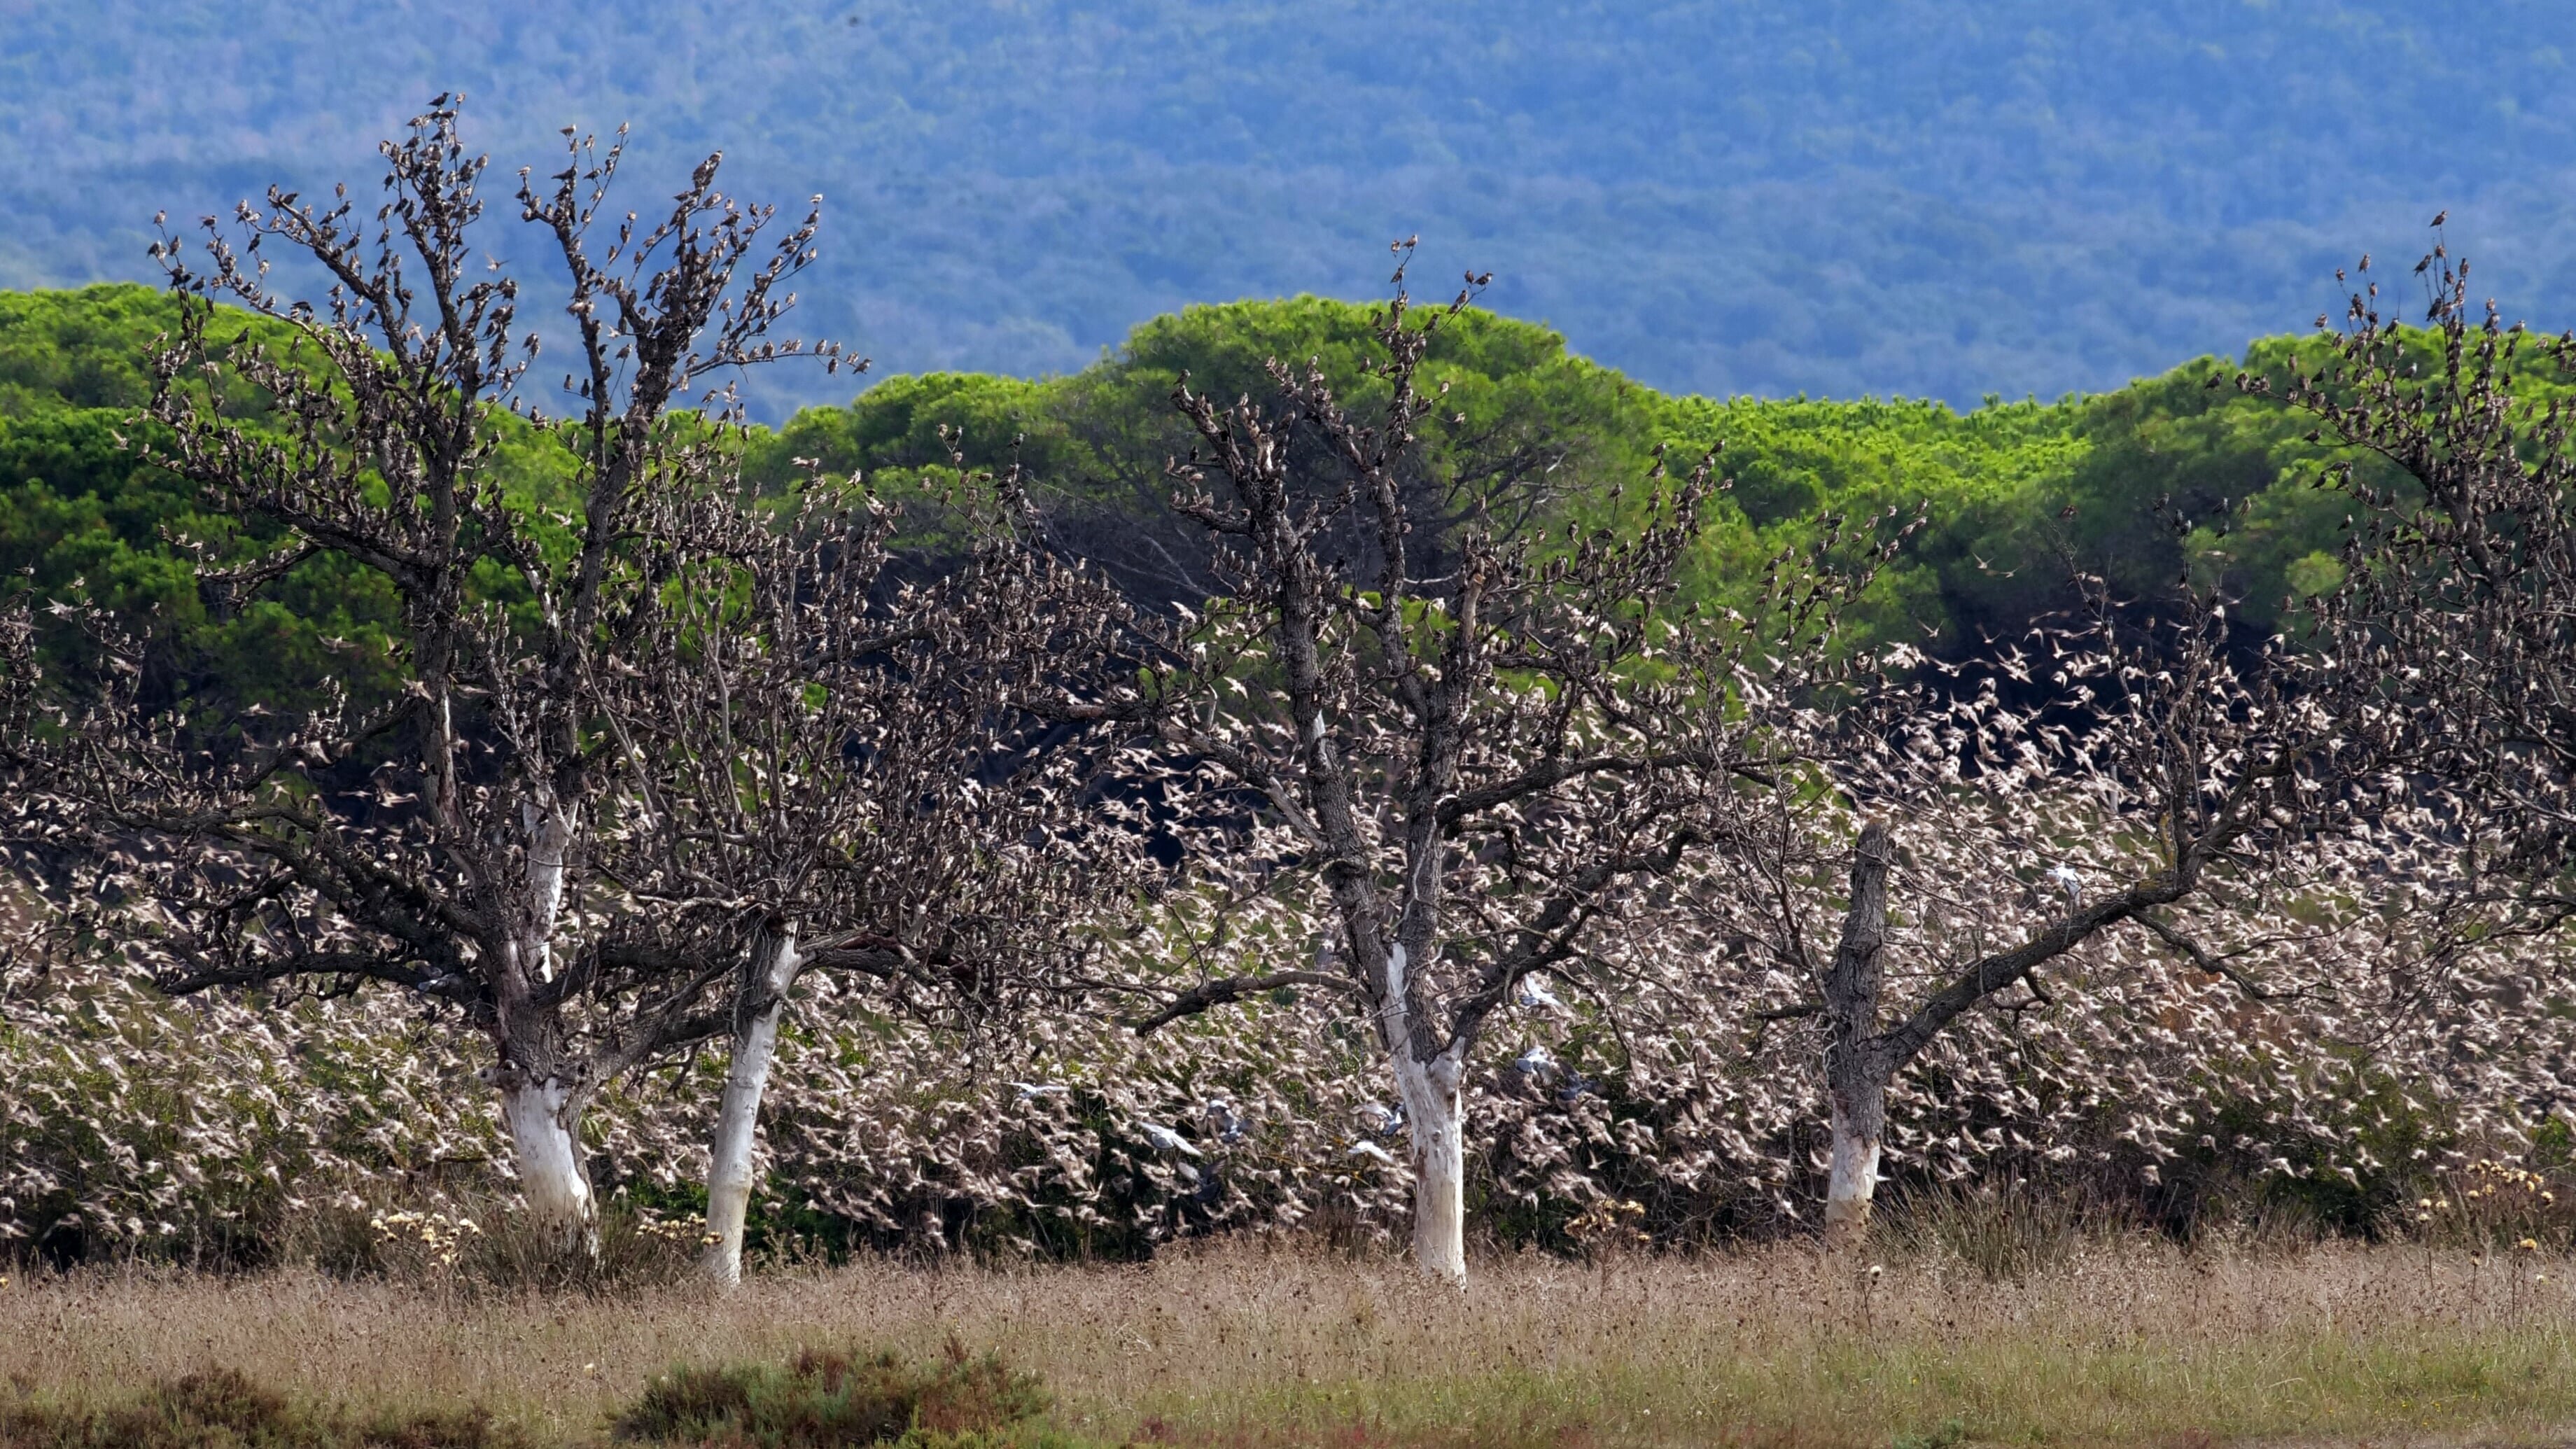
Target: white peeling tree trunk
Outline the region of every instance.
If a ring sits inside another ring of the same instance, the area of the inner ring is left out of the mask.
[[[551,947],[565,889],[568,856],[576,823],[571,811],[551,805],[526,805],[522,812],[529,834],[527,857],[530,925],[525,959],[541,980],[551,980],[554,968]]]
[[[765,961],[761,963],[753,1007],[737,1018],[728,1076],[711,1145],[707,1216],[708,1243],[700,1264],[702,1272],[723,1286],[739,1283],[747,1207],[752,1188],[758,1117],[788,991],[801,963],[792,931],[773,938]]]
[[[570,1112],[571,1092],[557,1079],[506,1085],[502,1091],[503,1118],[513,1142],[523,1196],[532,1219],[558,1256],[596,1259],[599,1249],[596,1202],[578,1146],[578,1119]]]
[[[1413,1247],[1417,1266],[1425,1273],[1462,1286],[1465,1280],[1463,1128],[1458,1064],[1445,1053],[1427,1064],[1417,1061],[1401,1046],[1394,1054],[1393,1071],[1410,1127],[1410,1164],[1415,1175]]]
[[[1884,1136],[1884,1083],[1859,1081],[1831,1092],[1829,1177],[1823,1226],[1829,1243],[1857,1244],[1867,1235]]]
[[[561,1043],[555,1022],[514,1022],[505,1004],[504,1026],[535,1048],[523,1055],[505,1049],[498,1073],[505,1126],[511,1135],[522,1192],[532,1221],[558,1257],[596,1263],[600,1250],[597,1204],[579,1147],[579,1107],[573,1087],[555,1069]],[[524,989],[529,975],[546,982],[554,975],[553,938],[565,891],[567,861],[575,826],[573,814],[551,802],[522,801],[522,823],[528,831],[526,916],[511,946],[518,956],[514,975]]]

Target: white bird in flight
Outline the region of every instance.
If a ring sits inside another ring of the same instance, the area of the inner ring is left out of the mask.
[[[1565,1009],[1564,1004],[1545,983],[1535,977],[1524,976],[1519,983],[1519,1004],[1525,1008],[1552,1011],[1561,1011]]]
[[[1157,1146],[1167,1151],[1176,1151],[1193,1158],[1201,1156],[1199,1150],[1188,1140],[1170,1128],[1158,1124],[1147,1122],[1140,1125],[1146,1137]]]
[[[2080,904],[2083,882],[2080,872],[2069,864],[2059,863],[2050,870],[2047,877],[2065,895],[2070,907]]]
[[[1216,1129],[1220,1140],[1227,1143],[1240,1142],[1246,1134],[1247,1124],[1246,1119],[1235,1113],[1230,1100],[1224,1097],[1214,1097],[1202,1103],[1202,1112]]]
[[[1015,1081],[1010,1083],[1016,1090],[1022,1103],[1040,1099],[1066,1095],[1069,1089],[1062,1084],[1052,1083],[1044,1085]]]
[[[1374,1161],[1381,1165],[1391,1167],[1396,1165],[1396,1159],[1376,1143],[1367,1141],[1361,1141],[1353,1144],[1347,1151],[1347,1155],[1353,1157],[1364,1157]]]

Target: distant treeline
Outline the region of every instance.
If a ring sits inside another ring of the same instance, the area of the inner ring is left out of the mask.
[[[2069,606],[2073,570],[2100,572],[2119,591],[2144,597],[2186,576],[2229,593],[2251,629],[2294,623],[2285,603],[2336,578],[2346,502],[2312,486],[2328,453],[2285,408],[2209,379],[2288,368],[2305,339],[2262,339],[2240,361],[2205,357],[2115,392],[2046,402],[1992,402],[1964,414],[1934,402],[1722,399],[1662,394],[1575,355],[1546,327],[1474,311],[1443,333],[1425,373],[1448,391],[1423,464],[1437,485],[1502,481],[1516,514],[1489,524],[1531,530],[1617,511],[1654,467],[1686,471],[1711,451],[1730,487],[1704,538],[1696,586],[1720,603],[1823,511],[1925,513],[1929,523],[1874,587],[1867,631],[1959,659]],[[1166,509],[1167,463],[1188,453],[1187,426],[1169,404],[1176,383],[1223,397],[1262,392],[1267,361],[1319,366],[1355,399],[1381,383],[1364,374],[1367,308],[1301,298],[1195,307],[1142,324],[1118,352],[1080,373],[1042,380],[955,373],[884,377],[843,407],[808,408],[776,431],[752,425],[743,440],[746,473],[778,491],[851,479],[906,510],[904,534],[923,567],[937,567],[943,541],[940,482],[955,469],[1021,466],[1051,534],[1157,605],[1192,604],[1219,590],[1192,531]],[[317,558],[237,609],[199,596],[184,550],[247,547],[236,520],[195,515],[184,489],[136,456],[151,341],[172,319],[168,299],[140,285],[103,285],[76,291],[0,293],[0,569],[47,598],[81,593],[133,616],[154,616],[175,687],[281,702],[324,675],[364,685],[394,603],[380,582]],[[542,500],[553,472],[543,436],[522,428],[504,457],[511,487]]]

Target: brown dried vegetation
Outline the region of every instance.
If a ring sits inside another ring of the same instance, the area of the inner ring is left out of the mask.
[[[658,1289],[605,1297],[471,1296],[287,1274],[239,1280],[93,1274],[0,1288],[0,1370],[54,1403],[111,1404],[131,1386],[224,1365],[316,1412],[353,1415],[473,1402],[538,1442],[597,1437],[658,1373],[792,1362],[810,1345],[869,1344],[921,1365],[995,1352],[1055,1398],[1038,1428],[1082,1440],[1238,1444],[1887,1444],[1900,1440],[2165,1444],[2281,1437],[2388,1442],[2523,1442],[2576,1420],[2576,1294],[2558,1254],[2353,1246],[2298,1238],[2210,1244],[2198,1251],[2105,1231],[2073,1235],[1993,1276],[1936,1241],[1884,1238],[1859,1262],[1797,1248],[1586,1266],[1528,1256],[1481,1261],[1465,1297],[1392,1261],[1240,1245],[1136,1268],[906,1269],[883,1264],[756,1277],[731,1296]]]

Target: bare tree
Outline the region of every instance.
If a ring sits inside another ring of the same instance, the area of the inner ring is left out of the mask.
[[[603,960],[730,977],[731,1063],[711,1147],[706,1271],[723,1283],[738,1280],[758,1113],[781,1020],[798,977],[810,970],[842,971],[870,987],[861,999],[912,1018],[976,1034],[1055,994],[1097,954],[1099,928],[1153,882],[1139,842],[1086,797],[1091,741],[1055,722],[1070,694],[1094,704],[1134,695],[1124,604],[1101,580],[1024,546],[1009,517],[1017,477],[1001,480],[1002,509],[983,507],[984,535],[965,566],[930,584],[895,583],[886,565],[889,509],[818,500],[783,527],[713,503],[666,536],[669,608],[639,635],[630,666],[608,693],[629,776],[603,841],[601,867],[640,906],[633,926],[600,950]]]
[[[2310,438],[2351,448],[2329,479],[2357,504],[2341,581],[2316,597],[2284,601],[2293,631],[2250,649],[2229,638],[2224,606],[2180,586],[2163,625],[2124,631],[2092,579],[2093,626],[2000,661],[2022,703],[2008,706],[1992,687],[1965,700],[1933,669],[1823,731],[1812,751],[1837,781],[1834,829],[1801,847],[1791,802],[1776,802],[1769,850],[1736,859],[1756,888],[1722,895],[1771,958],[1792,963],[1813,994],[1772,1014],[1819,1019],[1832,1124],[1827,1230],[1848,1237],[1866,1223],[1890,1080],[1963,1013],[1985,1004],[2012,1013],[2055,1006],[2041,975],[2123,925],[2266,1010],[2335,999],[2352,1048],[2422,1035],[2427,1021],[2481,1020],[2511,1015],[2445,979],[2475,952],[2550,934],[2576,910],[2567,886],[2576,726],[2565,685],[2576,663],[2576,470],[2567,448],[2573,335],[2544,340],[2469,305],[2468,264],[2450,257],[2436,220],[2434,246],[2419,262],[2426,327],[2406,327],[2365,259],[2324,365],[2293,353],[2286,378],[2237,373],[2241,392],[2282,398],[2320,420]],[[1789,883],[1836,853],[1818,844],[1853,832],[1843,926],[1829,958],[1811,946]],[[2341,940],[2380,901],[2403,909],[2374,949],[2355,954]],[[1923,991],[1916,1005],[1885,1010],[1883,961],[1901,955]],[[2294,1026],[2235,1024],[2235,1030],[2314,1031],[2313,1015]]]
[[[153,418],[167,429],[159,461],[201,489],[211,509],[282,529],[282,546],[243,565],[201,568],[204,586],[238,597],[314,554],[332,554],[385,578],[400,601],[401,696],[375,707],[337,702],[298,720],[227,723],[147,708],[129,686],[73,722],[45,782],[64,799],[45,844],[92,861],[129,937],[173,993],[304,980],[335,991],[377,981],[453,1005],[486,1038],[526,1201],[568,1251],[595,1244],[595,1206],[577,1132],[585,1105],[620,1072],[723,1026],[707,999],[729,971],[604,956],[597,948],[601,886],[588,857],[625,700],[605,690],[639,640],[661,625],[671,558],[639,546],[730,483],[733,453],[722,420],[691,408],[691,390],[714,373],[799,351],[767,336],[792,299],[782,285],[811,259],[815,219],[772,235],[772,209],[741,207],[715,189],[717,158],[705,161],[657,221],[602,214],[621,150],[576,137],[550,187],[520,176],[519,216],[547,235],[570,279],[563,300],[580,370],[564,382],[578,409],[558,421],[520,390],[537,340],[516,330],[520,285],[476,249],[484,159],[467,155],[444,96],[385,155],[384,201],[368,218],[343,189],[323,207],[272,189],[265,208],[242,205],[234,234],[209,217],[202,264],[171,240],[158,246],[183,318],[156,357]],[[218,300],[285,324],[294,340],[283,352],[219,342]],[[504,449],[516,438],[561,476],[528,498],[505,487]],[[269,252],[329,278],[319,303],[271,289]],[[256,416],[228,411],[225,377],[247,385]]]
[[[2313,974],[2342,959],[2320,948],[2302,963],[2285,947],[2333,939],[2322,902],[2364,873],[2388,890],[2404,875],[2422,813],[2395,776],[2406,738],[2393,717],[2346,692],[2331,658],[2277,637],[2243,657],[2229,639],[2224,608],[2185,594],[2161,619],[2126,628],[2096,579],[2086,579],[2094,621],[2001,651],[1979,679],[1898,648],[1770,743],[1783,754],[1773,789],[1738,788],[1735,816],[1692,899],[1756,971],[1785,972],[1799,989],[1767,1019],[1815,1021],[1830,1115],[1826,1233],[1847,1242],[1866,1228],[1884,1146],[1889,1086],[1966,1012],[2052,1008],[2048,971],[2123,926],[2261,1002],[2353,985]],[[2266,979],[2241,963],[2291,955],[2295,980]]]
[[[2483,858],[2492,886],[2530,910],[2561,918],[2576,910],[2566,875],[2576,856],[2576,496],[2570,422],[2576,420],[2576,333],[2548,337],[2503,321],[2492,299],[2473,304],[2468,260],[2452,256],[2437,216],[2431,245],[2407,282],[2424,304],[2421,326],[2408,326],[2364,255],[2355,276],[2342,319],[2317,319],[2332,344],[2315,368],[2299,357],[2286,378],[2238,375],[2243,392],[2280,398],[2318,421],[2310,440],[2343,445],[2329,481],[2354,504],[2340,585],[2308,602],[2323,636],[2383,703],[2415,724],[2428,755],[2423,767],[2463,793],[2466,815],[2494,834]]]
[[[1375,1035],[1410,1133],[1415,1258],[1427,1273],[1463,1278],[1466,1150],[1460,1086],[1490,1021],[1547,992],[1531,978],[1551,975],[1577,991],[1612,992],[1624,965],[1594,954],[1599,928],[1625,914],[1711,830],[1714,798],[1745,763],[1745,721],[1709,695],[1741,675],[1788,695],[1799,681],[1752,667],[1776,641],[1830,633],[1833,609],[1856,580],[1782,564],[1752,616],[1692,619],[1674,598],[1714,476],[1706,466],[1675,484],[1657,473],[1641,506],[1612,501],[1624,524],[1506,540],[1469,523],[1433,567],[1419,558],[1405,461],[1440,399],[1413,386],[1430,338],[1472,295],[1423,316],[1398,292],[1377,321],[1387,399],[1367,420],[1346,413],[1318,369],[1271,364],[1275,400],[1223,406],[1182,386],[1175,395],[1200,444],[1175,470],[1179,510],[1209,533],[1224,593],[1170,641],[1155,727],[1207,786],[1253,804],[1260,827],[1213,852],[1212,869],[1236,899],[1292,900],[1310,882],[1326,945],[1316,967],[1219,975],[1211,950],[1195,983],[1165,991],[1138,1029],[1284,987],[1325,992]],[[1800,668],[1829,651],[1797,653]]]

